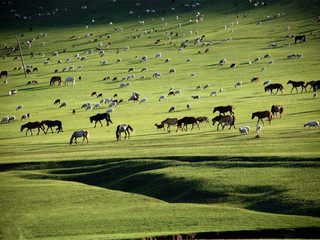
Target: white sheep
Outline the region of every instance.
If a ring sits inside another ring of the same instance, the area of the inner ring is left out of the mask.
[[[256,127],[256,131],[259,135],[260,131],[261,133],[262,127],[261,125],[257,125]]]
[[[9,120],[9,118],[10,117],[6,116],[2,118],[1,123],[6,122],[10,121]]]
[[[41,42],[40,45],[40,46],[44,46],[45,44],[45,42]]]
[[[250,132],[250,127],[248,126],[247,126],[243,127],[243,128],[247,129],[248,135]]]
[[[114,101],[110,103],[108,107],[110,108],[111,107],[115,107],[117,104],[118,103]]]
[[[316,93],[314,93],[313,97],[316,98],[317,98],[318,94]]]
[[[4,85],[8,84],[8,82],[9,81],[5,80],[3,82]]]
[[[267,85],[267,84],[271,83],[271,80],[266,80],[263,84],[263,85]]]
[[[125,83],[121,83],[119,87],[120,88],[126,87],[126,84]]]
[[[186,62],[191,62],[193,60],[190,58],[188,58]]]
[[[177,90],[176,89],[175,94],[181,94],[181,90]]]
[[[242,136],[243,134],[246,135],[248,134],[248,129],[246,128],[239,128],[239,130]]]
[[[200,97],[199,95],[192,95],[191,97],[194,99],[198,99],[199,101]]]
[[[71,70],[74,70],[74,66],[70,66],[69,68],[69,72]]]
[[[205,90],[207,88],[211,85],[208,84],[207,83],[204,87]]]
[[[139,104],[141,104],[143,102],[147,103],[145,102],[147,102],[147,98],[144,98],[140,100]]]
[[[91,110],[92,109],[92,105],[90,104],[91,105],[87,105],[86,110],[87,112],[87,110]]]
[[[157,53],[155,57],[156,58],[161,57],[163,55],[161,53]]]
[[[83,67],[84,66],[80,65],[76,68],[78,69],[82,69]]]
[[[94,109],[102,107],[101,106],[101,104],[100,103],[96,103],[94,106]]]
[[[153,74],[153,77],[160,77],[161,75],[161,73],[157,72]]]
[[[252,63],[251,62],[250,60],[248,63],[248,64],[250,67]]]
[[[17,118],[14,116],[10,116],[8,122],[13,121]]]
[[[75,77],[67,77],[65,80],[65,85],[69,85],[69,83],[72,83],[73,86],[75,83]]]
[[[215,90],[211,92],[210,97],[213,95],[217,96],[215,95],[217,95],[217,91]]]
[[[20,106],[17,106],[16,110],[19,110],[23,108],[25,106],[21,105],[18,105]]]
[[[147,67],[143,67],[145,68],[142,68],[141,72],[146,71],[149,69]]]
[[[235,87],[243,85],[242,84],[242,82],[240,81],[236,83],[235,86]]]
[[[29,118],[28,115],[29,114],[24,114],[23,116],[22,114],[21,121],[23,120],[27,120]]]
[[[169,112],[171,112],[175,110],[176,108],[177,107],[173,106],[169,109]]]
[[[109,108],[106,112],[106,113],[110,113],[114,112],[114,108]]]
[[[66,61],[67,62],[71,61],[71,59],[69,58],[67,58]]]
[[[67,106],[67,102],[63,102],[62,104],[61,102],[60,108],[65,107]]]
[[[220,88],[219,92],[223,92],[223,88]]]
[[[81,109],[84,108],[85,108],[89,105],[87,103],[83,103],[85,104],[82,104]]]
[[[266,69],[266,67],[263,67],[261,70],[261,72],[265,71]]]
[[[68,70],[68,67],[64,67],[62,70],[63,72]]]
[[[145,79],[145,76],[143,74],[140,79]]]
[[[317,121],[311,121],[309,122],[305,124],[304,123],[304,127],[309,126],[309,128],[312,127],[319,127],[319,122]]]
[[[160,101],[167,98],[166,97],[165,95],[162,95],[159,97],[159,101]]]
[[[196,75],[196,73],[193,73],[189,76],[191,77],[195,77]]]
[[[129,46],[127,47],[125,47],[124,51],[125,51],[129,50]]]

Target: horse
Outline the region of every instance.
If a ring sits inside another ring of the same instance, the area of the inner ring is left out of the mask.
[[[200,122],[203,127],[203,122],[206,122],[206,127],[208,123],[210,126],[210,122],[208,117],[206,116],[202,116],[204,117],[197,117],[197,122],[198,120],[199,124]]]
[[[58,82],[58,85],[61,85],[62,83],[62,81],[61,76],[53,76],[50,81],[50,86],[53,86],[51,85],[55,86],[55,82]]]
[[[233,106],[231,105],[227,105],[229,106],[219,106],[214,108],[213,113],[216,113],[214,112],[219,111],[219,114],[223,113],[224,116],[226,112],[230,112],[231,115],[234,115],[233,108]]]
[[[263,118],[268,118],[269,124],[270,125],[273,118],[273,115],[271,111],[267,110],[267,111],[260,112],[260,111],[252,113],[252,119],[255,119],[253,118],[258,117],[258,119],[257,126],[259,122],[261,120],[264,126],[264,123]]]
[[[235,117],[230,115],[224,116],[226,115],[219,115],[212,119],[212,125],[214,126],[216,122],[220,122],[219,123],[217,126],[217,130],[219,130],[219,125],[223,126],[222,127],[222,130],[224,130],[224,127],[229,124],[230,124],[229,130],[230,130],[232,126],[236,129],[235,124]],[[221,124],[224,123],[224,125]]]
[[[165,128],[163,124],[159,124],[155,123],[156,128],[157,126],[157,132],[158,130],[163,128],[165,132]]]
[[[279,112],[280,114],[280,119],[282,116],[282,114],[284,109],[282,105],[272,105],[271,110],[271,111],[274,117],[275,114],[275,112],[278,119],[277,113]]]
[[[131,132],[134,132],[133,128],[130,125],[126,124],[121,124],[123,125],[118,125],[116,131],[116,135],[117,141],[120,141],[121,139],[121,133],[124,132],[125,134],[125,138],[123,139],[126,139],[127,138],[127,134],[128,134],[128,139],[130,139],[130,131],[128,130],[131,130]]]
[[[30,129],[31,135],[31,136],[33,135],[32,130],[33,129],[38,128],[38,132],[37,135],[39,135],[40,131],[40,129],[45,133],[44,127],[42,123],[40,122],[28,122],[28,123],[21,125],[21,132],[26,128],[27,128],[26,133],[27,136],[27,133]]]
[[[309,93],[313,87],[316,83],[317,82],[313,80],[308,82],[307,81],[305,88],[307,88],[310,84]]]
[[[297,35],[299,36],[295,36],[295,45],[297,42],[297,40],[300,40],[300,44],[302,42],[306,42],[307,40],[307,39],[305,35]]]
[[[88,142],[89,132],[85,130],[80,130],[82,131],[75,131],[71,137],[70,140],[70,144],[71,146],[73,142],[73,140],[76,145],[77,143],[77,138],[82,137],[83,137],[83,140],[82,145],[85,139],[87,140],[87,145],[89,141]]]
[[[314,82],[312,86],[314,92],[315,92],[320,89],[320,80],[318,80]]]
[[[97,114],[93,116],[90,117],[90,122],[93,123],[91,122],[95,121],[95,125],[94,128],[95,128],[98,121],[100,122],[101,126],[102,127],[103,127],[103,123],[102,125],[101,120],[106,119],[107,125],[105,126],[109,126],[109,121],[112,125],[113,123],[110,118],[110,114],[108,113],[100,113],[102,114]]]
[[[273,94],[273,90],[276,89],[277,89],[277,92],[275,93],[276,95],[279,90],[283,93],[283,90],[284,88],[282,84],[277,83],[275,84],[270,84],[264,88],[266,93],[268,91],[270,90],[271,91],[271,95]]]
[[[52,127],[53,127],[57,126],[57,133],[61,132],[59,131],[63,132],[62,126],[62,122],[58,120],[53,121],[49,120],[45,120],[40,123],[47,125],[48,127],[45,133],[47,133],[49,128],[50,128],[53,134],[53,130]]]
[[[183,128],[184,126],[186,127],[185,131],[187,131],[187,126],[188,124],[192,124],[191,132],[193,130],[195,123],[198,127],[200,131],[200,128],[197,120],[197,118],[193,117],[185,117],[183,118],[178,120],[177,124],[177,128],[176,132],[178,132],[178,130],[180,127],[183,132]],[[184,124],[183,126],[181,125]]]
[[[1,76],[6,76],[7,79],[8,73],[7,71],[1,71],[0,75],[0,79],[3,77]]]
[[[164,120],[161,122],[161,125],[163,125],[167,124],[167,131],[170,133],[171,132],[170,127],[172,125],[178,124],[177,123],[179,119],[177,118],[168,118]]]
[[[291,94],[294,88],[295,88],[298,94],[297,86],[298,87],[300,87],[301,85],[302,89],[301,93],[302,93],[304,88],[306,92],[307,91],[306,89],[305,82],[303,81],[298,81],[300,82],[290,80],[286,83],[288,84],[292,84],[293,87],[292,88],[290,92]]]

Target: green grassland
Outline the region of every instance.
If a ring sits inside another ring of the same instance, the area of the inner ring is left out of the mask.
[[[302,127],[307,122],[320,119],[319,98],[313,98],[314,92],[290,93],[291,85],[287,85],[288,80],[305,81],[318,80],[319,72],[319,1],[268,1],[268,5],[255,7],[247,1],[238,1],[238,7],[231,1],[199,1],[201,5],[196,8],[181,6],[184,1],[158,1],[154,4],[142,1],[139,7],[132,1],[95,1],[91,2],[81,1],[14,1],[13,6],[3,5],[1,13],[0,39],[10,47],[16,46],[16,37],[25,42],[43,32],[48,36],[33,41],[30,50],[22,43],[25,63],[40,68],[25,78],[22,70],[12,70],[21,65],[20,59],[14,60],[18,54],[0,47],[0,71],[8,70],[8,84],[0,86],[0,117],[15,115],[17,119],[13,122],[0,124],[0,200],[0,239],[117,239],[199,232],[320,227],[319,166],[320,130]],[[216,126],[206,126],[186,132],[158,131],[154,125],[169,117],[200,116],[214,117],[213,107],[232,104],[235,108],[236,127],[251,126],[250,135],[240,135],[238,129],[217,131]],[[123,101],[111,114],[113,125],[100,127],[90,123],[89,117],[107,110],[109,104],[103,104],[101,108],[86,111],[80,107],[85,102],[97,103],[100,99],[90,96],[95,91],[111,98],[116,92]],[[64,132],[57,134],[26,135],[20,131],[21,115],[31,114],[29,121],[62,120]],[[284,105],[283,117],[264,125],[259,139],[254,137],[257,119],[251,120],[251,112],[269,110],[274,103]],[[50,78],[56,75],[82,77],[74,86],[49,86]],[[116,125],[129,123],[135,130],[130,140],[117,142],[115,136]],[[68,145],[73,131],[82,129],[90,131],[89,144]],[[284,94],[271,95],[265,92],[263,84],[266,79],[284,85]],[[17,8],[17,13],[31,13],[32,21],[15,20],[7,9]],[[284,39],[288,33],[296,35],[307,34],[307,42],[294,44],[294,39]],[[133,91],[138,91],[142,98],[148,98],[147,103],[127,102]],[[170,87],[181,90],[181,94],[159,101],[160,95],[167,94]],[[60,8],[54,16],[36,17],[39,5],[45,8],[44,13]],[[102,47],[107,56],[100,57],[96,49],[101,41],[104,46],[111,41],[110,48]],[[194,45],[194,40],[203,35],[206,43],[213,41],[211,46]],[[58,98],[67,103],[66,109],[52,103]],[[203,22],[194,23],[197,12],[204,13]],[[303,53],[303,58],[286,59],[292,53]],[[190,45],[178,53],[181,43],[188,39]],[[101,81],[106,76],[118,77],[118,81]],[[135,73],[135,79],[121,81],[122,77]],[[159,16],[144,13],[146,9],[155,9]],[[76,53],[87,57],[86,61],[75,60]],[[62,72],[63,67],[75,66],[76,70]],[[222,58],[228,59],[224,67],[217,65]],[[9,96],[8,91],[18,88],[18,94]],[[150,60],[140,64],[141,56],[148,56]],[[251,83],[252,76],[259,76],[260,82]],[[131,86],[119,88],[122,82],[130,82]],[[39,81],[37,85],[26,85],[31,80]],[[80,11],[80,6],[88,5],[88,11]],[[158,79],[151,76],[156,72],[162,73]],[[191,95],[200,95],[200,100],[191,99]],[[99,64],[100,59],[109,61],[103,66]],[[218,91],[217,96],[209,96],[214,89]],[[20,103],[24,105],[23,110],[15,110]],[[51,64],[42,64],[50,56]],[[228,68],[232,63],[237,63],[237,68]],[[243,85],[235,88],[237,81],[242,81]],[[186,108],[187,102],[192,105],[191,111]],[[169,113],[170,106],[175,106],[176,110]],[[274,60],[274,65],[267,65],[268,60]],[[171,62],[165,64],[165,58],[172,58]],[[93,55],[83,53],[94,49]],[[31,51],[36,54],[36,58],[30,58]],[[73,35],[81,39],[68,40]],[[59,56],[51,56],[54,51],[59,52]],[[6,59],[2,59],[8,52],[12,54]],[[262,58],[259,62],[253,62],[256,57]],[[143,67],[149,68],[146,72],[140,72]],[[154,58],[160,51],[162,58]],[[177,73],[168,73],[173,67]],[[231,41],[221,41],[230,36]],[[157,39],[161,39],[160,44],[154,44]],[[77,65],[83,65],[82,69],[77,70]],[[263,58],[268,52],[271,58]],[[275,42],[277,47],[268,47]],[[143,19],[146,24],[138,25]],[[91,32],[90,38],[83,37]],[[46,46],[39,46],[43,40]],[[121,64],[115,63],[121,57]],[[209,83],[209,89],[202,88]],[[135,70],[127,73],[132,66]],[[142,37],[132,38],[142,33]],[[281,16],[273,17],[278,12]]]

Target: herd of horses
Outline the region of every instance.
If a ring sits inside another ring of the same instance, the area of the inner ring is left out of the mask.
[[[314,92],[315,92],[320,89],[320,80],[314,81],[310,81],[306,83],[303,81],[296,81],[290,80],[286,83],[292,85],[292,88],[290,92],[291,94],[292,92],[295,88],[298,94],[298,87],[301,87],[301,93],[302,93],[304,89],[306,93],[307,91],[307,87],[310,86],[309,91],[310,92],[312,88]],[[284,88],[282,84],[278,83],[274,83],[276,84],[270,84],[265,87],[265,92],[269,91],[272,93],[270,94],[277,94],[279,90],[283,93]],[[273,92],[273,90],[278,90],[274,93]]]

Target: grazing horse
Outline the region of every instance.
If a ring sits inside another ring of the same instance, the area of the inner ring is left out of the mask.
[[[230,115],[225,116],[223,115],[219,115],[212,119],[212,125],[214,126],[216,122],[220,122],[219,123],[217,126],[217,130],[219,130],[219,125],[223,126],[222,127],[222,131],[226,125],[230,124],[229,131],[233,125],[236,130],[235,123],[235,117]],[[224,123],[224,125],[221,124]]]
[[[176,132],[178,132],[178,130],[180,127],[182,131],[184,130],[184,126],[186,127],[185,131],[187,131],[187,126],[188,124],[192,124],[191,132],[193,130],[195,123],[198,127],[200,131],[199,123],[198,125],[197,118],[193,117],[185,117],[183,118],[178,120],[177,124],[177,128]],[[183,126],[181,125],[184,124]]]
[[[134,132],[133,128],[130,125],[126,124],[121,124],[123,125],[118,125],[116,131],[116,135],[117,141],[120,141],[121,139],[121,133],[124,132],[125,134],[125,138],[123,139],[126,139],[127,138],[127,134],[128,134],[128,139],[130,139],[130,131],[128,130],[131,130],[131,132]]]
[[[307,88],[310,84],[309,93],[313,87],[316,83],[316,81],[312,81],[314,80],[307,82],[305,88]]]
[[[270,125],[273,118],[273,115],[271,111],[267,110],[267,111],[260,112],[260,111],[252,113],[252,119],[255,119],[253,118],[258,117],[258,119],[257,126],[259,122],[261,120],[264,126],[264,123],[263,118],[268,118],[269,124]]]
[[[53,86],[51,85],[55,86],[55,82],[58,82],[58,85],[61,85],[62,83],[62,81],[61,76],[53,76],[50,81],[50,86]]]
[[[230,112],[231,115],[234,115],[233,108],[233,106],[231,105],[227,105],[229,106],[219,106],[214,108],[213,113],[216,113],[214,112],[219,111],[219,114],[223,113],[221,114],[225,115],[226,112]]]
[[[297,87],[302,87],[302,89],[301,93],[302,93],[304,88],[306,92],[307,91],[306,89],[305,82],[303,81],[298,81],[300,82],[290,80],[286,83],[288,84],[292,84],[293,87],[292,88],[290,92],[291,94],[294,88],[295,88],[298,94],[298,90]]]
[[[85,130],[80,130],[82,131],[75,131],[71,137],[70,140],[70,144],[71,146],[73,142],[73,140],[76,145],[77,143],[77,138],[82,137],[83,137],[83,140],[82,145],[85,139],[86,139],[88,144],[89,140],[88,142],[89,132]]]
[[[0,75],[0,79],[3,77],[1,76],[6,76],[7,79],[8,73],[7,71],[1,71]]]
[[[113,123],[110,118],[110,114],[108,113],[103,113],[101,114],[97,114],[93,116],[90,117],[90,122],[93,123],[91,122],[95,121],[95,125],[94,128],[95,128],[98,121],[100,122],[101,126],[102,127],[103,127],[103,123],[102,125],[101,120],[105,119],[107,123],[106,127],[107,126],[109,126],[109,121],[112,125]]]
[[[269,91],[269,90],[271,91],[271,95],[273,94],[273,90],[276,89],[277,89],[277,92],[275,93],[276,95],[279,90],[283,93],[283,90],[284,88],[282,84],[275,83],[277,84],[271,84],[265,87],[265,92]]]
[[[301,42],[306,42],[307,40],[306,36],[304,35],[297,35],[299,36],[295,36],[295,45],[299,39],[301,44]]]
[[[171,133],[170,126],[173,125],[177,124],[179,119],[177,118],[168,118],[166,119],[161,122],[161,125],[163,125],[167,124],[167,130],[170,134],[170,131]]]
[[[273,117],[276,113],[277,118],[278,118],[277,114],[278,112],[280,113],[280,117],[281,119],[282,115],[284,109],[282,105],[272,105],[271,110]]]
[[[53,121],[49,120],[45,120],[40,123],[47,125],[48,127],[45,133],[47,133],[49,129],[50,128],[53,134],[53,129],[51,128],[56,126],[58,128],[56,129],[58,134],[60,131],[63,132],[62,126],[62,122],[58,120]]]
[[[206,127],[208,123],[210,126],[210,122],[208,117],[206,116],[202,116],[204,117],[197,117],[197,122],[198,120],[199,124],[200,122],[203,127],[203,122],[206,122]]]
[[[29,122],[23,125],[21,125],[21,132],[26,128],[27,128],[26,133],[27,136],[27,133],[30,129],[31,135],[31,136],[33,135],[32,130],[33,129],[38,128],[38,132],[37,135],[39,135],[40,129],[45,133],[43,124],[40,122]]]
[[[314,93],[315,92],[320,89],[320,80],[315,81],[312,85],[311,85],[313,89]]]

